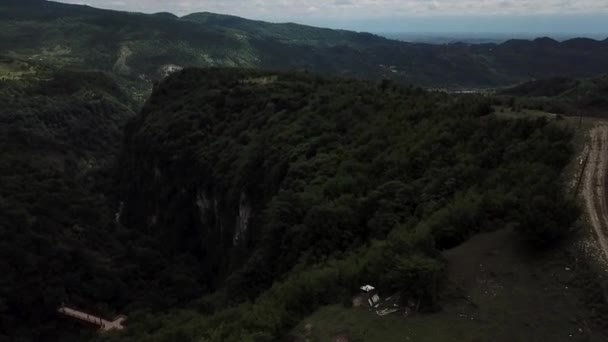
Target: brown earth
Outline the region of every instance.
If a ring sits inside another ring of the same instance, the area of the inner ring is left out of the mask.
[[[606,198],[606,177],[608,165],[608,124],[602,123],[594,126],[590,132],[591,138],[587,160],[583,177],[583,196],[590,223],[596,235],[599,246],[608,260],[608,208]]]

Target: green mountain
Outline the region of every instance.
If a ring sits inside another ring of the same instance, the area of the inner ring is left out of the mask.
[[[514,40],[499,44],[455,44],[441,45],[413,44],[395,41],[370,34],[317,28],[294,24],[274,24],[209,13],[197,13],[180,18],[164,13],[149,15],[103,10],[82,6],[63,4],[40,0],[5,0],[0,5],[0,47],[7,55],[24,56],[39,63],[82,68],[91,68],[114,72],[142,82],[158,79],[175,65],[182,67],[193,66],[221,66],[287,70],[301,70],[367,79],[389,79],[432,87],[489,87],[509,85],[534,78],[556,76],[589,77],[608,69],[608,42],[583,39],[576,39],[560,43],[547,38],[532,41]]]
[[[514,87],[503,90],[499,94],[500,100],[508,103],[512,106],[533,109],[537,109],[559,114],[604,117],[608,116],[608,74],[586,79],[576,79],[564,77],[559,77],[537,80],[524,83]]]
[[[527,241],[545,245],[563,235],[577,217],[577,209],[554,182],[571,155],[571,132],[558,121],[536,120],[505,120],[494,117],[486,98],[455,96],[384,82],[379,83],[325,78],[302,73],[279,73],[218,69],[188,69],[168,77],[155,90],[140,114],[129,124],[119,165],[121,198],[124,203],[122,223],[131,230],[141,231],[164,243],[162,252],[175,255],[178,260],[200,260],[199,273],[205,284],[186,309],[160,315],[149,309],[130,315],[129,332],[102,340],[123,341],[203,340],[208,341],[279,341],[298,321],[321,305],[348,301],[361,284],[372,282],[386,293],[401,292],[402,298],[417,302],[421,311],[436,311],[442,306],[441,293],[445,283],[445,264],[438,251],[455,246],[477,232],[513,226]],[[186,285],[177,293],[190,291]]]

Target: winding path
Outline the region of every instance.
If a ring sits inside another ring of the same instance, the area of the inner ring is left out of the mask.
[[[606,258],[608,259],[608,215],[606,179],[608,164],[608,124],[603,123],[597,125],[590,131],[591,141],[588,155],[583,177],[583,194],[586,210],[591,224],[597,236],[598,243]]]

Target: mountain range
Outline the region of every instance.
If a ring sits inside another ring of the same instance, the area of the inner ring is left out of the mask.
[[[38,63],[57,65],[70,68],[92,68],[111,72],[136,81],[152,81],[160,78],[168,67],[208,66],[257,68],[283,70],[300,70],[366,79],[388,79],[430,87],[447,88],[478,88],[511,85],[528,80],[555,76],[588,77],[608,70],[608,40],[601,41],[579,38],[560,42],[547,38],[531,40],[510,40],[500,44],[473,44],[457,43],[437,45],[401,42],[366,33],[318,28],[295,24],[275,24],[210,13],[195,13],[180,18],[169,13],[147,14],[112,11],[40,0],[7,0],[0,3],[0,48],[4,55],[27,58]]]

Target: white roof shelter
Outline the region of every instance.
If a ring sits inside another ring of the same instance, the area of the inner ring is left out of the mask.
[[[363,285],[365,286],[361,286],[360,289],[365,292],[369,292],[375,289],[373,286],[369,285]]]

